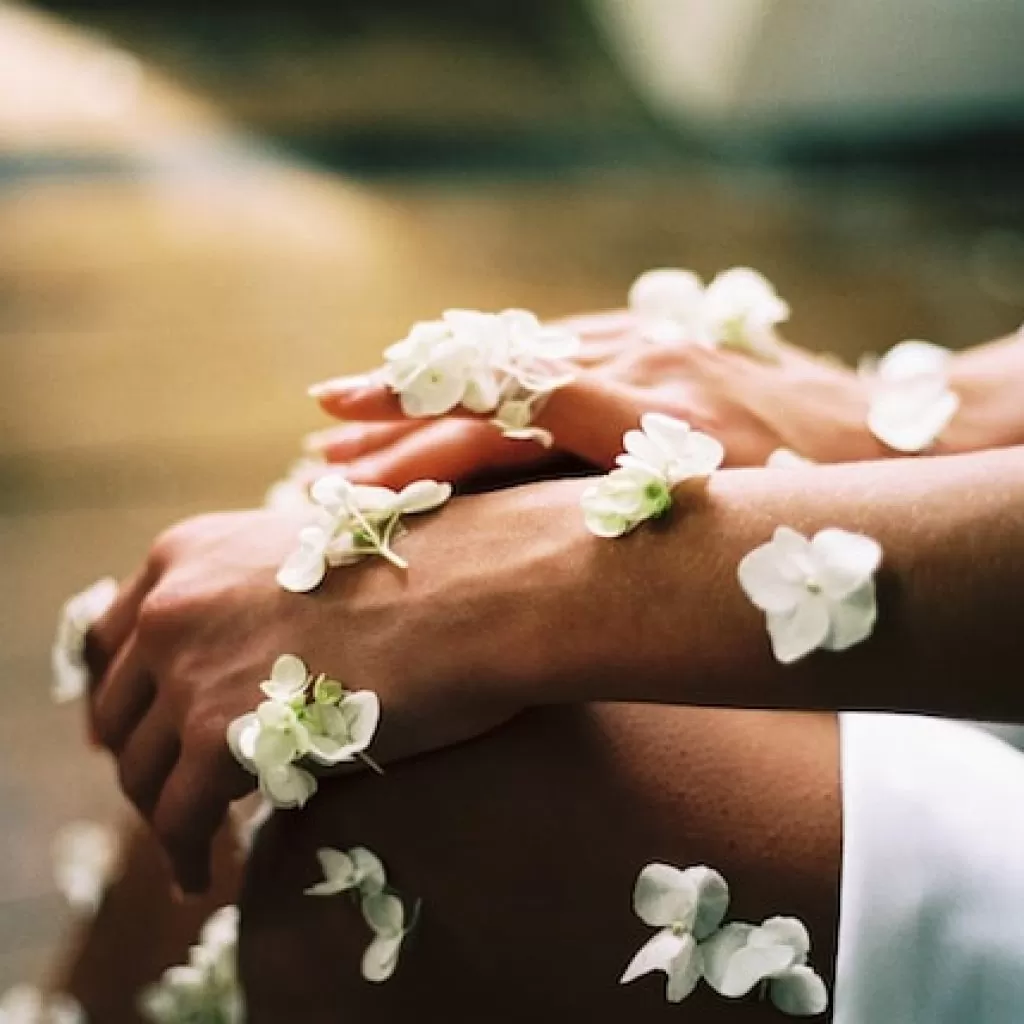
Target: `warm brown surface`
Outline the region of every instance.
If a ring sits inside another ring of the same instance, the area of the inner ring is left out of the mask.
[[[976,284],[970,254],[981,230],[999,226],[1006,210],[905,187],[691,172],[604,172],[546,184],[416,184],[371,188],[260,156],[200,100],[146,74],[127,106],[84,112],[70,88],[19,106],[13,93],[0,91],[0,559],[4,571],[0,612],[0,820],[5,866],[0,875],[0,988],[40,970],[66,918],[51,884],[46,852],[54,828],[72,816],[112,818],[119,805],[104,759],[85,751],[75,709],[53,710],[46,697],[48,647],[55,611],[66,594],[105,572],[125,572],[157,529],[191,510],[253,502],[293,454],[301,432],[320,423],[303,388],[320,376],[363,368],[413,320],[454,304],[485,308],[516,304],[549,314],[619,304],[634,273],[656,264],[682,264],[706,272],[744,261],[765,270],[795,307],[792,338],[849,356],[914,334],[957,346],[1015,327],[1024,310],[989,298]],[[0,7],[0,44],[55,73],[96,52],[98,44],[15,8]],[[106,157],[116,173],[32,174],[25,155],[84,151]]]

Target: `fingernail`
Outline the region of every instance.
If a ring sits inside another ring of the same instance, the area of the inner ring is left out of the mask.
[[[311,385],[308,389],[308,396],[318,399],[329,396],[338,396],[372,386],[377,383],[373,375],[355,375],[328,379]]]

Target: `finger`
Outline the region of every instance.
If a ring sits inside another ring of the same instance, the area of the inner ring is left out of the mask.
[[[121,584],[114,602],[108,610],[87,632],[85,653],[92,684],[101,678],[116,653],[134,629],[142,601],[155,583],[159,575],[158,569],[152,560],[147,560],[135,573]]]
[[[121,789],[143,817],[149,819],[160,795],[179,758],[180,746],[178,731],[168,710],[158,699],[150,707],[124,744],[117,761],[118,773]]]
[[[152,825],[158,839],[169,857],[178,884],[187,893],[205,892],[209,885],[212,842],[226,815],[231,802],[252,788],[252,780],[231,758],[226,745],[222,743],[224,764],[221,759],[193,756],[185,749],[162,789],[152,814]],[[226,777],[236,789],[215,781]]]
[[[530,441],[506,439],[490,424],[477,420],[446,418],[435,421],[379,452],[354,460],[347,465],[346,474],[353,482],[400,488],[418,479],[434,479],[459,482],[484,470],[529,465],[547,458],[548,452]]]
[[[310,396],[317,400],[324,411],[340,419],[368,421],[392,421],[405,419],[398,394],[393,393],[389,385],[376,375],[361,375],[334,378],[314,385],[309,389]]]
[[[551,394],[536,416],[537,425],[552,432],[555,446],[601,468],[612,467],[616,456],[622,451],[622,437],[625,432],[638,426],[641,414],[647,409],[640,407],[632,391],[614,382],[603,379],[594,374],[581,373],[577,378]]]
[[[373,453],[392,444],[405,436],[429,425],[426,421],[403,418],[395,421],[377,422],[353,422],[308,434],[303,441],[303,446],[308,453],[319,456],[331,463],[346,463],[355,458]]]
[[[137,635],[133,633],[119,650],[105,675],[98,685],[89,703],[93,733],[104,746],[117,755],[150,707],[156,697],[156,683],[148,671],[137,640]]]

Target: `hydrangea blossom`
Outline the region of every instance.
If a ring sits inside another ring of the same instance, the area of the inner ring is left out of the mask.
[[[399,397],[404,414],[413,417],[444,415],[460,405],[474,413],[497,413],[491,420],[507,437],[531,439],[550,445],[550,433],[528,427],[537,401],[573,379],[564,362],[578,354],[579,337],[564,328],[543,325],[532,312],[511,308],[495,314],[454,308],[443,313],[441,320],[417,323],[407,337],[385,350],[384,380]]]
[[[716,470],[724,458],[724,450],[720,443],[710,436],[691,429],[687,423],[659,413],[646,413],[641,420],[641,430],[629,430],[622,439],[627,452],[617,457],[617,468],[586,488],[581,496],[581,503],[587,528],[598,537],[613,538],[629,532],[645,520],[663,515],[671,505],[673,488],[688,480],[707,478]]]
[[[0,998],[0,1024],[86,1024],[86,1017],[83,1008],[71,997],[63,993],[46,995],[32,985],[21,984],[8,989]]]
[[[947,426],[959,408],[960,400],[948,383],[948,365],[952,355],[948,350],[925,341],[909,340],[896,345],[877,363],[869,357],[861,361],[860,374],[869,382],[871,394],[867,425],[875,436],[890,448],[903,453],[916,453],[928,449]]]
[[[83,695],[87,686],[89,674],[85,659],[86,633],[106,612],[114,602],[118,589],[116,580],[104,577],[67,601],[63,607],[59,620],[51,657],[53,674],[52,697],[59,703],[71,701]]]
[[[387,891],[363,897],[361,904],[362,915],[375,936],[364,953],[361,964],[361,972],[364,979],[375,983],[384,981],[391,977],[397,966],[401,948],[405,938],[414,928],[418,917],[419,905],[414,909],[411,919],[407,922],[404,903],[398,895]]]
[[[633,901],[635,913],[647,924],[660,929],[636,954],[621,977],[620,983],[624,984],[652,971],[662,971],[668,976],[666,998],[671,1002],[680,1002],[694,990],[703,972],[703,956],[699,943],[713,934],[725,917],[729,901],[728,885],[719,873],[705,866],[696,866],[681,870],[666,864],[652,863],[642,870],[635,885]]]
[[[55,883],[72,908],[83,913],[92,914],[97,911],[112,880],[117,866],[119,847],[116,832],[106,825],[88,821],[77,821],[64,826],[55,837],[51,850]]]
[[[205,1024],[243,1024],[245,1017],[243,997],[237,973],[238,910],[236,906],[225,906],[216,911],[203,926],[198,943],[190,948],[188,964],[171,967],[165,971],[159,982],[143,991],[139,1001],[139,1010],[142,1016],[153,1024],[183,1024],[187,1022],[201,1022]]]
[[[822,530],[810,540],[787,526],[778,526],[771,541],[749,552],[738,566],[739,583],[752,603],[765,613],[774,656],[782,663],[793,663],[817,648],[840,651],[861,642],[871,634],[877,616],[874,577],[882,559],[882,547],[871,537],[834,528]]]
[[[330,848],[318,848],[317,855],[325,880],[307,888],[304,894],[312,896],[333,896],[353,889],[362,897],[378,895],[386,887],[386,874],[383,865],[377,856],[364,847],[355,847],[346,852]]]
[[[778,296],[770,282],[757,271],[743,267],[735,267],[717,275],[706,288],[699,277],[691,272],[677,269],[659,269],[646,272],[636,279],[629,292],[628,304],[637,319],[641,334],[649,340],[662,343],[692,341],[710,347],[733,348],[761,358],[774,358],[777,341],[775,327],[789,318],[789,306]]]
[[[823,979],[806,964],[811,942],[806,928],[798,919],[790,917],[773,917],[756,926],[737,922],[727,924],[702,944],[704,977],[715,991],[729,998],[742,997],[759,985],[766,985],[769,997],[776,1007],[787,1014],[802,1016],[819,1015],[828,1008],[828,995]]]
[[[288,556],[277,574],[277,581],[282,588],[295,593],[309,592],[319,585],[330,567],[349,565],[375,553],[403,569],[409,564],[391,549],[391,544],[403,515],[426,512],[442,506],[452,494],[451,485],[430,480],[415,481],[399,492],[382,487],[351,484],[342,474],[334,473],[319,477],[310,489],[310,498],[318,514],[318,521],[300,529],[298,548]]]
[[[258,779],[261,792],[277,808],[302,807],[317,790],[316,778],[298,763],[307,759],[323,766],[330,767],[360,759],[376,770],[381,771],[365,752],[375,734],[380,715],[379,700],[371,691],[346,692],[340,683],[323,676],[313,679],[300,658],[285,654],[275,661],[270,678],[260,685],[267,698],[254,711],[236,718],[229,726],[227,733],[228,746],[238,762]],[[308,701],[311,686],[313,700]]]

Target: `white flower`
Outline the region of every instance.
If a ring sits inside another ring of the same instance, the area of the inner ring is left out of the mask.
[[[699,942],[713,934],[725,916],[729,900],[728,885],[719,873],[705,866],[696,866],[681,870],[665,864],[653,863],[642,869],[635,886],[633,901],[635,912],[645,923],[660,929],[635,955],[620,979],[622,985],[652,971],[663,971],[668,977],[666,997],[670,1002],[679,1002],[693,991],[703,972],[703,958]]]
[[[451,485],[430,480],[415,481],[398,493],[387,488],[351,484],[342,474],[332,473],[319,478],[310,489],[311,501],[319,511],[320,521],[303,527],[298,534],[299,546],[285,560],[275,577],[283,589],[297,593],[311,592],[322,581],[329,567],[352,564],[370,555],[379,555],[405,569],[408,564],[390,548],[390,542],[399,526],[401,515],[429,512],[445,503],[452,494]]]
[[[765,464],[767,469],[800,469],[815,465],[814,461],[803,456],[785,447],[778,447],[768,457]]]
[[[188,964],[171,967],[165,971],[159,982],[143,991],[139,1001],[140,1014],[155,1024],[244,1024],[244,1005],[237,972],[238,909],[232,905],[217,910],[203,926],[198,943],[190,948]]]
[[[688,480],[707,478],[718,468],[724,456],[722,445],[708,435],[692,430],[687,423],[659,413],[646,413],[641,420],[641,430],[628,430],[623,439],[626,453],[617,457],[618,468],[589,485],[580,496],[587,528],[598,537],[615,538],[631,530],[644,521],[664,514],[670,506],[672,488]]]
[[[763,357],[772,357],[775,341],[774,328],[790,316],[789,306],[778,296],[770,282],[757,271],[743,267],[736,267],[719,274],[709,285],[705,293],[703,311],[704,339],[711,345],[738,349]]]
[[[787,526],[777,528],[771,541],[751,551],[739,562],[738,581],[750,600],[765,613],[774,655],[782,663],[794,662],[817,648],[839,651],[859,643],[871,634],[876,618],[874,575],[881,563],[882,547],[870,537],[834,528],[819,531],[810,541]]]
[[[773,358],[776,341],[775,327],[788,318],[790,310],[765,277],[751,268],[738,267],[719,273],[705,289],[698,276],[688,271],[673,269],[652,270],[637,278],[630,290],[628,304],[637,319],[641,334],[649,340],[664,343],[691,341],[710,347],[726,347],[738,349],[763,358]]]
[[[724,448],[718,441],[709,435],[691,429],[688,423],[660,413],[645,413],[641,419],[641,429],[628,431],[622,440],[627,453],[617,457],[617,465],[626,468],[652,469],[662,477],[670,488],[690,479],[706,478],[719,468],[724,458]]]
[[[699,340],[702,336],[702,313],[704,298],[704,286],[700,278],[692,272],[678,269],[664,268],[644,272],[633,282],[628,295],[628,306],[637,318],[640,330],[644,337],[654,342],[669,343],[690,340]]]
[[[758,927],[738,922],[727,924],[702,944],[704,975],[711,987],[721,995],[731,998],[741,998],[762,982],[767,983],[769,996],[778,1009],[791,1015],[810,1016],[823,1013],[829,1003],[824,981],[806,964],[811,942],[806,928],[797,918],[773,916]]]
[[[618,468],[587,487],[580,496],[586,527],[599,538],[615,538],[628,532],[644,521],[664,514],[671,505],[670,489],[664,478],[654,470],[643,468]]]
[[[378,726],[380,715],[379,697],[371,691],[359,691],[354,693],[347,693],[335,704],[314,703],[305,711],[304,720],[309,728],[308,755],[318,764],[329,767],[352,761],[366,750],[372,740]]]
[[[288,653],[275,660],[270,678],[260,685],[267,698],[256,709],[233,720],[227,730],[227,745],[244,769],[257,776],[261,793],[277,808],[301,807],[316,793],[316,778],[297,763],[307,758],[323,766],[333,766],[359,758],[379,773],[379,768],[365,752],[375,734],[380,718],[379,698],[371,691],[348,692],[336,681],[320,675],[314,682],[302,660]],[[313,702],[306,702],[312,684]]]
[[[304,890],[306,895],[317,896],[331,896],[355,889],[363,896],[372,896],[381,893],[386,885],[386,875],[383,865],[377,856],[364,847],[354,847],[346,853],[332,848],[319,848],[317,854],[325,879]]]
[[[62,993],[45,995],[38,989],[28,984],[21,984],[8,989],[0,998],[0,1024],[86,1024],[85,1014],[81,1006],[71,997]]]
[[[384,379],[399,397],[404,414],[413,417],[445,415],[460,404],[473,413],[499,412],[492,421],[508,436],[545,442],[546,432],[527,429],[533,399],[557,389],[573,378],[563,363],[577,354],[580,342],[576,335],[564,329],[543,325],[532,312],[511,308],[495,314],[455,309],[446,311],[440,320],[415,324],[407,338],[385,349]]]
[[[55,836],[51,850],[55,881],[58,889],[76,911],[92,914],[96,912],[110,883],[113,879],[119,853],[117,837],[113,829],[96,822],[78,821],[66,825]]]
[[[67,601],[63,607],[52,652],[53,683],[51,692],[54,700],[61,703],[76,699],[84,693],[88,683],[88,668],[85,662],[85,644],[87,632],[107,611],[115,600],[118,589],[116,581],[111,578],[103,578]]]
[[[411,922],[406,926],[404,905],[400,897],[391,893],[382,892],[363,897],[361,904],[363,917],[374,934],[374,938],[363,955],[361,967],[362,976],[370,982],[382,982],[390,978],[397,966],[402,943],[415,924],[416,913]]]
[[[229,818],[239,850],[247,856],[251,851],[257,834],[272,815],[274,807],[270,800],[265,797],[262,792],[257,792],[251,800],[237,801],[229,807]]]
[[[877,364],[869,357],[861,361],[859,369],[861,376],[868,380],[871,388],[868,427],[877,438],[894,450],[905,453],[918,453],[930,447],[950,422],[959,408],[960,398],[950,389],[948,381],[948,365],[952,353],[941,347],[921,340],[907,340],[893,347]]]

